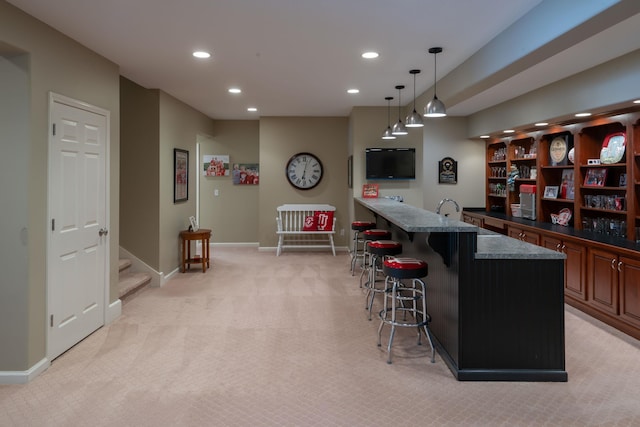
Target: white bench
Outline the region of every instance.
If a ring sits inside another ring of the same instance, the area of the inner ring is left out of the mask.
[[[331,248],[334,256],[336,255],[333,237],[335,233],[335,226],[336,222],[335,213],[336,207],[325,204],[286,204],[277,207],[278,216],[276,216],[278,241],[277,256],[281,254],[282,250],[286,248]],[[332,224],[328,227],[326,231],[307,231],[303,230],[304,222],[306,217],[315,215],[313,214],[318,211],[329,211],[334,212]]]

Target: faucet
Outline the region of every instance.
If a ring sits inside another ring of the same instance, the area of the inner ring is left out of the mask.
[[[455,206],[456,212],[460,212],[460,208],[458,203],[454,200],[449,198],[445,198],[441,200],[437,206],[436,213],[439,214],[440,214],[441,207],[446,203],[449,202],[453,203]],[[448,214],[445,214],[445,216],[448,216]]]

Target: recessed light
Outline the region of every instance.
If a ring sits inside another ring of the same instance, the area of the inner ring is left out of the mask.
[[[544,122],[539,122],[534,124],[536,125],[534,126],[546,126],[550,123]]]
[[[378,58],[379,54],[377,52],[369,51],[370,52],[365,52],[362,54],[362,58],[369,59],[373,59]]]
[[[513,133],[516,131],[512,129],[508,129],[503,131],[505,132],[503,133]]]
[[[634,100],[633,103],[638,104],[640,104],[640,99],[636,100]]]
[[[257,110],[257,108],[255,107],[248,107],[247,110],[249,112],[256,112]]]
[[[360,92],[359,89],[351,88],[353,89],[349,89],[346,91],[350,94],[356,94]]]
[[[490,138],[490,135],[481,135],[480,138],[482,139],[486,139]]]
[[[210,58],[211,54],[205,51],[194,51],[192,55],[197,58],[204,59]]]
[[[229,93],[238,94],[242,92],[241,89],[235,87],[231,87],[233,88],[228,89]]]
[[[583,113],[579,113],[575,114],[575,117],[586,117],[591,116],[591,113],[585,112]]]

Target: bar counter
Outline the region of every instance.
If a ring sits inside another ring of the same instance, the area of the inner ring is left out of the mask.
[[[428,309],[432,319],[430,326],[438,352],[456,378],[461,381],[567,381],[568,377],[565,367],[564,334],[564,254],[485,230],[472,225],[389,199],[375,199],[355,198],[356,202],[374,215],[378,227],[390,230],[395,240],[403,244],[403,255],[425,260],[429,265],[429,272],[426,278]]]

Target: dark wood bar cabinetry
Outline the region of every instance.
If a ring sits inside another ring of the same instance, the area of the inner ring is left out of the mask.
[[[486,203],[484,211],[464,211],[463,221],[518,239],[565,253],[565,302],[640,340],[640,109],[633,109],[595,116],[490,140],[486,142]],[[516,209],[523,185],[536,185],[535,206],[535,219],[522,218],[522,213]],[[553,218],[562,212],[570,212],[571,218],[566,226],[554,224]],[[509,172],[518,171],[514,180],[509,178]]]
[[[640,245],[621,238],[614,238],[589,231],[584,231],[558,225],[512,217],[504,214],[479,211],[464,211],[462,215],[463,221],[542,246],[565,254],[564,283],[564,294],[565,302],[598,319],[640,340]],[[486,227],[487,221],[491,226]]]

